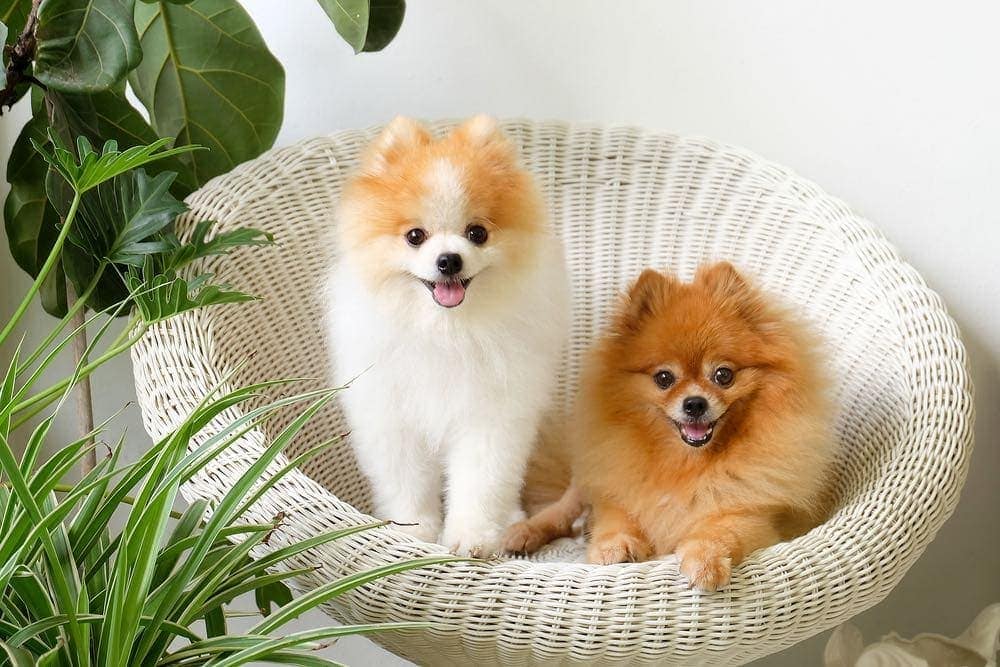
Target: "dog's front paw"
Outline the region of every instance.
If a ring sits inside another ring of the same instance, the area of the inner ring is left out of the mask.
[[[689,580],[690,587],[709,592],[716,591],[729,585],[731,578],[732,559],[724,548],[713,542],[701,540],[683,542],[677,549],[676,553],[680,561],[680,571]]]
[[[638,536],[623,531],[612,535],[599,537],[592,540],[588,548],[588,562],[596,564],[607,565],[626,562],[633,562],[645,560],[650,556],[650,546],[645,540]]]
[[[502,541],[503,552],[515,554],[528,554],[533,553],[552,540],[549,532],[527,520],[523,520],[511,525],[504,533]]]
[[[501,531],[499,527],[468,524],[446,524],[441,541],[454,555],[476,558],[488,558],[498,554],[501,546]]]

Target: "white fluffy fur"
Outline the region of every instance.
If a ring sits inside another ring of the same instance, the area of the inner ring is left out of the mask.
[[[341,395],[358,461],[372,483],[379,516],[399,522],[416,524],[409,531],[425,541],[439,542],[458,554],[488,555],[497,551],[503,529],[522,516],[519,499],[523,475],[543,414],[548,410],[567,325],[568,295],[561,244],[549,231],[531,235],[518,251],[530,259],[515,269],[508,266],[502,250],[471,244],[462,234],[470,218],[460,174],[444,160],[427,172],[428,190],[422,222],[430,237],[420,248],[405,248],[403,239],[388,240],[399,245],[399,251],[386,253],[387,261],[399,263],[392,278],[374,285],[349,248],[339,256],[331,271],[328,317],[337,383],[352,382]],[[436,255],[445,250],[462,253],[466,276],[475,276],[461,305],[448,309],[439,306],[415,276],[434,279]],[[346,208],[340,216],[354,214]]]

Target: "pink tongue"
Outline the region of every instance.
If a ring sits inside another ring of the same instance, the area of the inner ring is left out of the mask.
[[[464,299],[466,288],[459,282],[438,282],[434,284],[433,295],[434,300],[440,305],[446,307],[453,307],[461,304]]]
[[[709,424],[693,423],[687,423],[682,425],[683,432],[690,440],[701,440],[706,436],[710,428]]]

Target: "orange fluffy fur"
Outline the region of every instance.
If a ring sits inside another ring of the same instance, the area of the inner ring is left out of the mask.
[[[507,531],[506,547],[514,551],[532,551],[556,536],[566,535],[586,504],[591,505],[589,561],[606,564],[677,553],[682,572],[694,587],[713,591],[728,584],[732,567],[756,550],[798,535],[819,523],[826,514],[825,474],[832,456],[823,380],[815,359],[816,343],[804,327],[747,281],[727,262],[702,267],[691,284],[646,269],[621,303],[606,336],[592,349],[582,377],[576,412],[563,442],[539,452],[526,489],[558,486],[552,475],[559,477],[565,489],[567,476],[554,461],[569,457],[573,482],[560,499]],[[705,396],[721,415],[707,444],[698,448],[685,443],[672,417],[685,396]],[[732,383],[725,387],[713,381],[713,372],[723,365],[733,371]],[[653,375],[668,368],[676,379],[666,390],[654,383]]]

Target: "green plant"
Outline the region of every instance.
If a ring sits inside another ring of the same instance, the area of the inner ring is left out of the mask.
[[[104,444],[94,441],[107,433],[114,418],[50,454],[54,419],[76,383],[125,350],[152,324],[194,308],[244,301],[251,296],[211,283],[211,276],[197,274],[196,259],[270,241],[254,229],[209,236],[211,222],[198,225],[192,237],[182,242],[172,233],[171,222],[185,207],[168,193],[173,174],[149,175],[141,168],[188,153],[193,147],[166,149],[163,140],[121,151],[113,141],[96,151],[85,138],[78,140],[74,154],[54,135],[34,145],[57,179],[69,202],[58,234],[30,289],[0,333],[0,345],[11,338],[69,240],[98,267],[82,297],[42,341],[29,350],[22,340],[0,372],[0,665],[98,666],[213,665],[227,667],[258,661],[304,665],[336,664],[309,651],[346,634],[421,627],[417,624],[339,626],[278,636],[273,634],[300,614],[368,582],[404,570],[452,560],[447,557],[400,562],[335,580],[295,600],[283,582],[313,569],[290,566],[287,561],[307,555],[310,548],[380,524],[327,533],[274,550],[254,561],[249,555],[282,528],[282,513],[266,524],[245,522],[246,511],[285,474],[326,445],[319,446],[273,471],[276,458],[315,413],[334,397],[335,390],[317,390],[273,398],[274,389],[288,390],[293,383],[279,380],[227,391],[225,381],[164,438],[133,464],[120,464],[124,436],[74,485],[65,480],[79,461]],[[248,466],[225,495],[211,504],[196,501],[181,513],[174,513],[179,487],[249,430],[267,423],[279,410],[298,409],[296,417],[275,436],[262,456]],[[123,267],[127,294],[83,322],[96,332],[72,374],[39,391],[34,386],[76,334],[66,327],[108,267]],[[262,617],[247,635],[228,634],[227,617],[234,599],[252,592]],[[243,416],[196,444],[204,426],[233,406],[243,406]],[[131,320],[118,338],[104,344],[116,315],[131,308]],[[23,455],[17,456],[10,439],[19,432],[27,436]],[[28,418],[55,405],[30,431]]]
[[[0,36],[5,44],[0,74],[0,110],[29,97],[33,115],[13,145],[7,176],[11,189],[3,210],[11,252],[21,269],[36,277],[58,236],[57,222],[69,203],[44,191],[46,164],[31,148],[31,141],[46,144],[50,135],[69,145],[82,135],[93,143],[111,139],[123,148],[151,144],[160,137],[181,144],[203,144],[212,151],[186,152],[152,165],[151,172],[172,171],[177,175],[168,188],[179,199],[214,177],[270,148],[276,137],[283,117],[284,71],[268,49],[255,24],[237,0],[0,0]],[[406,0],[317,0],[341,36],[356,52],[381,50],[396,36],[403,19]],[[95,269],[77,254],[63,254],[41,288],[43,308],[60,318],[68,310],[67,279],[76,295],[83,295]],[[108,271],[87,298],[88,305],[98,309],[126,291],[121,272]],[[148,121],[126,100],[125,88],[128,84],[148,114]]]
[[[74,238],[60,240],[60,222],[71,210],[72,194],[32,146],[38,144],[53,150],[57,140],[74,152],[78,136],[96,144],[110,139],[124,149],[164,140],[181,144],[197,143],[211,147],[212,151],[180,152],[150,164],[148,182],[105,187],[106,192],[78,202],[96,236],[114,234],[99,203],[113,196],[143,197],[143,186],[181,199],[204,183],[272,146],[283,117],[284,72],[238,0],[0,0],[0,40],[4,43],[0,69],[0,113],[25,98],[33,113],[12,147],[6,176],[11,188],[4,204],[5,226],[11,253],[18,265],[32,277],[40,275],[54,245],[62,244],[38,289],[43,309],[60,318],[73,311],[72,324],[76,332],[72,348],[79,363],[87,347],[86,308],[100,310],[128,295],[133,255],[95,255],[92,248],[82,250]],[[356,52],[379,51],[391,42],[402,24],[406,0],[317,0],[340,34]],[[79,383],[78,430],[82,433],[94,428],[88,380]],[[125,97],[128,86],[146,110],[146,118]],[[174,174],[168,182],[155,179],[162,171]],[[84,470],[93,465],[93,456],[84,459]]]

